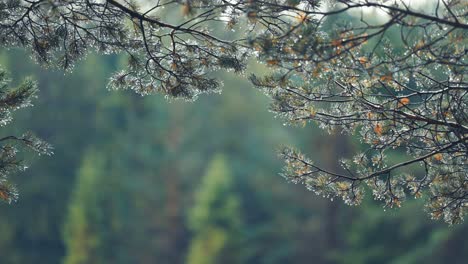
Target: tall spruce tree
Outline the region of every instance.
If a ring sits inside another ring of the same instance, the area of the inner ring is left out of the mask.
[[[242,215],[240,209],[240,202],[234,190],[233,181],[227,161],[224,156],[218,155],[213,158],[209,165],[203,178],[200,186],[195,195],[194,205],[190,212],[188,219],[188,224],[193,233],[193,238],[190,245],[187,257],[187,263],[191,264],[232,263],[241,263],[242,252],[240,247],[242,228]]]
[[[105,170],[105,160],[92,152],[88,152],[77,177],[77,183],[70,203],[68,216],[65,228],[65,242],[67,246],[67,254],[64,263],[69,264],[92,263],[99,263],[106,260],[98,256],[103,249],[105,241],[101,236],[102,230],[106,225],[104,220],[108,217],[100,210],[102,209],[99,205],[99,197],[107,195],[103,190],[98,190],[100,185],[106,185],[103,173]]]
[[[127,252],[126,229],[125,217],[128,212],[128,191],[122,186],[123,182],[118,179],[115,168],[117,168],[110,158],[103,155],[98,151],[91,149],[85,156],[81,167],[78,174],[76,186],[70,202],[68,215],[64,229],[64,237],[67,250],[67,253],[64,259],[64,264],[107,263],[129,263]]]

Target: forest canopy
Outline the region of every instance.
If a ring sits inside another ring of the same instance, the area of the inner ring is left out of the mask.
[[[327,197],[341,197],[349,205],[360,204],[366,190],[387,207],[399,207],[407,196],[422,197],[426,202],[426,208],[433,218],[442,218],[449,223],[457,223],[463,220],[468,202],[467,136],[468,132],[466,67],[467,61],[467,4],[460,0],[414,1],[380,1],[374,0],[329,1],[273,0],[269,1],[241,0],[131,1],[67,0],[2,0],[0,4],[0,44],[4,47],[21,47],[29,50],[40,65],[69,70],[89,52],[127,55],[127,67],[113,74],[107,86],[111,89],[131,89],[140,94],[162,94],[169,98],[193,100],[202,93],[219,92],[222,81],[214,77],[214,73],[223,69],[243,75],[272,98],[271,110],[291,124],[307,125],[311,121],[330,133],[352,134],[358,137],[364,149],[349,159],[339,159],[343,172],[327,170],[313,162],[299,151],[286,147],[279,152],[286,163],[283,176],[292,182],[305,184],[308,189]],[[265,76],[252,75],[245,69],[250,58],[269,66],[271,74]],[[386,157],[396,151],[406,153],[405,161],[394,163]],[[167,16],[168,10],[178,10],[178,16]],[[414,173],[415,168],[422,168],[422,173]]]

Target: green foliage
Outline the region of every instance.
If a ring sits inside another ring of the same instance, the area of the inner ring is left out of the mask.
[[[102,174],[105,170],[106,164],[102,157],[93,152],[91,152],[85,156],[82,167],[79,172],[75,189],[70,202],[69,211],[65,227],[65,235],[64,237],[68,253],[63,263],[70,264],[93,263],[101,263],[106,261],[100,257],[99,253],[102,249],[103,245],[106,241],[102,241],[102,237],[100,237],[100,233],[104,231],[99,228],[105,228],[104,224],[99,225],[107,217],[98,205],[99,201],[105,193],[103,190],[99,190],[100,186],[106,186],[106,182]]]
[[[64,257],[73,252],[68,249],[72,244],[81,245],[84,241],[78,236],[65,238],[63,225],[70,227],[71,204],[81,204],[83,222],[97,231],[92,234],[102,242],[89,261],[100,259],[113,263],[185,263],[195,237],[188,224],[195,195],[214,153],[225,153],[225,164],[231,175],[231,193],[238,199],[242,231],[232,239],[241,240],[241,247],[231,251],[238,254],[242,263],[326,263],[332,253],[342,256],[339,261],[346,263],[363,261],[372,263],[421,260],[420,251],[426,258],[454,263],[467,258],[463,240],[467,233],[466,223],[452,228],[431,221],[419,210],[420,204],[404,203],[401,209],[383,211],[380,206],[365,199],[360,207],[341,207],[334,209],[338,214],[334,217],[329,215],[330,206],[338,203],[315,198],[300,186],[285,184],[281,177],[275,176],[282,166],[273,153],[279,142],[305,147],[308,155],[320,164],[324,157],[334,161],[337,156],[329,153],[331,148],[341,149],[340,143],[331,139],[325,139],[318,129],[297,129],[283,126],[267,112],[268,99],[234,75],[222,75],[228,88],[220,95],[202,97],[192,105],[181,102],[167,102],[162,98],[136,96],[129,92],[108,92],[102,89],[110,72],[119,64],[119,58],[92,56],[78,66],[75,74],[65,77],[62,72],[43,71],[36,67],[21,53],[14,51],[0,55],[4,64],[13,70],[13,74],[27,73],[35,76],[42,88],[34,111],[19,111],[15,116],[15,125],[18,130],[31,129],[53,141],[55,155],[52,159],[31,160],[34,169],[28,170],[15,180],[22,192],[20,202],[13,207],[3,204],[0,208],[0,257],[2,263],[34,263],[39,259],[45,263],[62,263]],[[87,171],[95,173],[95,184],[87,189],[93,199],[85,198],[86,204],[74,199],[86,163]],[[202,237],[223,245],[222,236],[210,230],[213,235]],[[97,203],[98,197],[108,197],[114,206],[109,208],[108,203]],[[332,248],[327,241],[332,236],[342,244]],[[397,162],[406,158],[396,152]],[[7,130],[8,134],[16,134],[14,130]],[[252,68],[261,73],[263,68]]]
[[[4,136],[0,138],[0,199],[9,203],[18,199],[18,193],[14,185],[8,181],[8,176],[12,173],[19,171],[23,171],[26,167],[23,163],[21,159],[17,157],[18,147],[25,146],[37,153],[50,155],[52,153],[50,145],[36,137],[31,133],[26,133],[20,136]],[[17,110],[26,107],[31,106],[31,101],[35,96],[37,89],[36,83],[30,79],[24,80],[21,84],[16,87],[11,88],[9,79],[5,70],[0,67],[0,126],[3,127],[12,121],[12,113]]]
[[[465,256],[453,252],[463,252],[467,250],[466,244],[462,240],[463,235],[467,232],[466,225],[456,226],[449,228],[440,223],[435,223],[426,218],[423,212],[417,210],[421,205],[421,201],[409,201],[397,211],[393,210],[383,212],[376,202],[366,198],[365,208],[356,211],[350,222],[351,227],[342,226],[340,231],[346,243],[344,248],[333,252],[332,257],[335,263],[391,263],[395,264],[412,263],[442,263],[450,259],[450,263],[463,263],[467,260]]]
[[[213,227],[206,227],[201,234],[196,235],[192,240],[189,250],[187,259],[187,263],[192,264],[202,264],[219,263],[222,255],[225,250],[226,244],[231,238],[227,237],[225,230],[219,228]]]
[[[242,214],[240,210],[240,202],[234,190],[233,181],[227,161],[225,156],[218,155],[214,157],[208,168],[199,188],[195,194],[195,202],[194,206],[191,210],[188,219],[188,224],[193,233],[193,238],[187,256],[187,263],[193,264],[227,263],[239,263],[240,251],[240,234],[243,232],[242,227]]]
[[[23,179],[17,179],[25,196],[17,208],[1,207],[0,232],[0,259],[2,263],[57,263],[65,257],[66,263],[256,263],[463,263],[466,258],[466,223],[450,228],[428,221],[417,209],[424,204],[407,198],[415,196],[426,200],[426,208],[434,218],[444,217],[448,223],[460,223],[466,211],[466,47],[466,6],[459,1],[449,1],[436,12],[401,5],[401,1],[388,1],[379,6],[371,1],[348,1],[335,5],[324,5],[325,1],[280,0],[276,1],[92,1],[0,1],[0,46],[5,47],[25,47],[41,65],[69,70],[91,51],[103,54],[123,53],[126,58],[91,56],[77,67],[75,76],[62,77],[62,72],[40,71],[20,56],[10,55],[10,67],[14,73],[28,71],[35,73],[41,85],[41,102],[34,112],[23,113],[17,129],[29,127],[52,138],[59,154],[53,162],[41,163]],[[272,110],[292,124],[306,125],[313,120],[329,132],[353,133],[363,143],[354,159],[340,161],[344,174],[318,166],[324,160],[338,160],[330,149],[342,148],[341,142],[330,140],[323,145],[322,135],[315,130],[305,130],[300,134],[285,129],[266,112],[266,101],[245,82],[226,74],[215,74],[221,69],[243,74],[249,56],[268,66],[251,77],[251,82],[273,98]],[[310,199],[307,193],[296,186],[283,184],[275,175],[280,167],[272,152],[279,142],[297,145],[301,152],[288,148],[281,152],[287,163],[284,176],[324,196],[341,197],[349,204],[364,203],[362,207],[340,208],[321,199]],[[195,99],[200,93],[218,92],[223,79],[227,87],[223,95],[202,97],[195,104],[167,103],[159,98],[140,98],[121,91],[110,94],[102,90],[111,71],[116,71],[108,86],[112,89],[132,89],[143,95],[161,93],[171,98]],[[5,97],[13,107],[33,94],[29,87]],[[362,195],[368,190],[387,207],[403,207],[398,211],[385,211]],[[363,9],[377,11],[382,17],[355,16]],[[41,151],[46,145],[33,143],[30,147]],[[213,153],[226,153],[224,157],[211,160]],[[37,142],[26,134],[25,143]],[[59,233],[65,222],[64,241]],[[8,158],[15,149],[6,147]],[[11,190],[3,196],[14,197]],[[208,162],[210,170],[202,173]],[[8,189],[12,185],[1,180]]]
[[[265,77],[251,76],[249,80],[272,98],[271,110],[291,124],[304,126],[312,121],[330,133],[340,133],[357,136],[365,149],[350,158],[338,157],[337,162],[343,169],[342,173],[326,169],[294,148],[286,147],[279,154],[286,162],[283,176],[291,182],[304,184],[306,188],[320,195],[331,198],[340,196],[346,204],[357,205],[361,203],[365,190],[369,189],[375,199],[382,201],[385,207],[399,207],[409,196],[424,197],[426,202],[424,206],[433,219],[443,218],[449,224],[461,223],[466,212],[467,183],[466,158],[467,134],[466,119],[467,99],[464,86],[460,81],[466,77],[466,56],[463,39],[466,35],[466,7],[455,1],[446,4],[442,10],[434,12],[436,4],[428,3],[427,9],[420,9],[397,2],[373,1],[337,1],[337,5],[323,6],[324,12],[313,9],[288,10],[296,15],[299,21],[284,37],[268,31],[251,42],[251,46],[259,51],[259,58],[275,69],[274,73]],[[389,157],[396,153],[407,156],[402,162],[395,162]],[[363,10],[379,13],[381,17],[366,14]],[[450,84],[444,81],[449,79],[455,82]],[[415,170],[416,166],[424,170]]]
[[[199,94],[219,92],[222,82],[214,75],[219,69],[244,73],[249,58],[254,58],[271,68],[270,77],[251,76],[250,81],[273,99],[271,110],[291,124],[306,124],[313,121],[329,132],[337,131],[358,136],[367,149],[350,159],[339,160],[346,172],[338,174],[315,165],[304,154],[289,148],[281,153],[287,164],[284,177],[305,184],[312,190],[322,195],[343,197],[347,204],[360,204],[365,188],[370,188],[375,199],[382,200],[386,207],[399,207],[408,194],[427,197],[425,207],[434,219],[442,218],[449,224],[460,223],[466,213],[466,149],[468,138],[466,84],[466,19],[467,7],[459,1],[448,1],[442,6],[437,0],[429,1],[427,8],[399,1],[293,1],[289,0],[263,1],[240,0],[235,2],[195,0],[185,1],[83,1],[10,1],[0,4],[0,46],[28,48],[40,64],[70,71],[76,62],[91,51],[106,54],[122,53],[128,56],[126,66],[111,77],[107,87],[111,89],[131,89],[142,95],[160,93],[169,98],[196,99]],[[396,149],[404,150],[408,158],[404,163],[390,163],[386,156]],[[410,171],[413,165],[424,166],[424,174],[415,176]]]
[[[64,259],[64,264],[107,263],[126,263],[125,254],[125,248],[118,244],[116,239],[124,239],[125,229],[124,223],[127,204],[125,202],[128,195],[126,190],[117,179],[116,174],[113,170],[112,161],[105,157],[99,151],[91,150],[84,155],[84,159],[81,167],[78,172],[76,187],[71,197],[68,213],[64,228],[64,239],[67,250],[67,253]]]

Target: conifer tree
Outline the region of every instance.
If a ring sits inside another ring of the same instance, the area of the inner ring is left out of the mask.
[[[69,211],[65,226],[64,238],[67,248],[67,254],[64,263],[68,264],[91,263],[98,263],[105,260],[98,258],[98,253],[103,243],[99,228],[97,223],[103,220],[106,217],[96,209],[97,197],[101,192],[97,190],[98,186],[103,184],[101,174],[105,165],[103,160],[90,152],[86,157],[78,174],[76,188],[69,206]]]
[[[126,193],[118,186],[120,185],[115,179],[115,171],[110,169],[110,160],[102,155],[98,151],[91,149],[85,156],[81,167],[78,173],[75,191],[72,195],[68,213],[64,228],[64,237],[67,253],[64,259],[64,263],[68,264],[101,263],[127,263],[126,258],[125,243],[123,231],[125,216],[125,206],[121,204],[126,197]]]
[[[26,147],[40,154],[51,154],[51,146],[47,143],[34,136],[32,133],[28,132],[20,136],[12,135],[3,135],[0,139],[0,199],[9,203],[17,200],[18,194],[17,190],[13,184],[8,180],[8,176],[12,173],[23,170],[27,167],[18,156],[19,148]],[[10,81],[5,70],[0,68],[0,126],[4,127],[12,121],[12,115],[14,111],[26,107],[31,106],[31,101],[35,96],[37,89],[35,82],[30,79],[26,79],[16,87],[10,87]]]
[[[37,0],[33,1],[5,0],[0,3],[0,46],[28,48],[40,64],[68,69],[91,50],[106,54],[123,53],[128,56],[128,66],[111,77],[109,87],[113,89],[132,89],[141,94],[161,93],[170,98],[195,99],[199,94],[218,91],[222,83],[211,74],[221,68],[243,74],[248,58],[254,57],[272,68],[273,74],[265,77],[250,75],[250,81],[273,98],[272,110],[292,124],[305,124],[312,120],[326,130],[357,135],[367,148],[350,159],[339,161],[347,173],[339,173],[322,168],[294,149],[286,148],[280,153],[286,162],[284,176],[291,181],[304,184],[318,194],[329,197],[342,197],[347,204],[356,205],[362,201],[365,190],[370,189],[375,199],[382,200],[387,207],[399,207],[408,195],[425,198],[427,209],[433,218],[444,218],[447,223],[459,223],[466,213],[468,195],[467,172],[467,128],[466,41],[468,6],[459,0],[432,0],[422,7],[419,1],[349,0],[240,0],[232,1],[218,0],[142,1],[120,0]],[[407,154],[406,162],[394,163],[385,157],[394,150]],[[240,34],[221,34],[213,29],[221,25]],[[177,9],[180,15],[161,18],[161,14]],[[422,173],[411,173],[422,166]],[[399,45],[389,40],[397,38]]]
[[[240,202],[233,189],[233,181],[225,156],[218,155],[214,157],[209,166],[199,188],[195,194],[195,203],[188,217],[188,224],[193,233],[193,238],[190,245],[187,257],[187,263],[191,264],[228,263],[241,263],[239,259],[241,254],[239,250],[240,234],[242,231],[242,216],[240,210]]]

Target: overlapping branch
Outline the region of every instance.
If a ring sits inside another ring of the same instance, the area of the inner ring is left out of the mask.
[[[210,75],[221,68],[242,72],[249,57],[253,56],[270,67],[276,73],[265,77],[251,76],[250,80],[273,98],[272,110],[293,123],[305,124],[313,120],[326,130],[357,135],[367,148],[350,160],[341,162],[347,174],[335,174],[315,165],[298,152],[287,148],[282,153],[288,164],[285,176],[327,196],[342,196],[350,204],[358,204],[364,192],[364,186],[371,189],[376,198],[385,200],[386,206],[398,206],[407,194],[426,196],[428,209],[435,218],[443,216],[447,222],[454,223],[462,219],[466,211],[468,182],[467,175],[468,120],[466,71],[467,53],[468,6],[461,0],[429,0],[422,9],[414,1],[346,0],[324,1],[316,0],[172,0],[144,1],[110,0],[45,0],[27,1],[5,0],[0,3],[0,42],[2,46],[22,46],[30,49],[41,63],[68,69],[91,50],[107,54],[124,53],[128,55],[128,67],[112,76],[109,86],[118,89],[133,89],[141,94],[162,93],[170,97],[194,98],[201,93],[219,91],[220,82]],[[401,163],[387,159],[386,154],[393,151],[404,152],[409,160]]]

